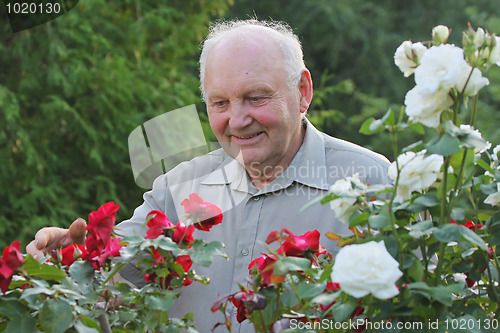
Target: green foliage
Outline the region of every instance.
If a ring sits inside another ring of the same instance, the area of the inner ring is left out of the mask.
[[[147,120],[176,108],[199,102],[197,61],[200,43],[211,20],[224,14],[231,0],[216,0],[197,2],[179,0],[159,3],[130,0],[124,1],[82,1],[68,13],[55,20],[32,29],[12,34],[6,18],[0,25],[0,163],[0,246],[6,245],[13,239],[21,239],[23,246],[34,237],[35,231],[45,226],[67,226],[78,216],[86,217],[92,208],[110,200],[118,201],[122,207],[118,220],[130,217],[133,209],[140,204],[143,190],[135,186],[128,154],[127,138],[131,131]],[[4,7],[0,6],[0,17],[5,17]]]

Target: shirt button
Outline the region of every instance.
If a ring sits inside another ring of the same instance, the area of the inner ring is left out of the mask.
[[[249,253],[248,249],[244,248],[246,249],[241,250],[241,254],[244,256],[247,256]]]
[[[258,197],[254,197],[253,200],[255,201],[259,201],[260,200],[260,196],[256,196]]]

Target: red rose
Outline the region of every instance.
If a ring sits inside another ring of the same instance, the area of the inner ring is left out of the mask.
[[[466,227],[473,231],[475,231],[477,226],[477,229],[481,229],[483,224],[479,223],[477,225],[472,221],[465,219],[466,223],[464,224],[460,224],[455,222],[454,219],[451,219],[450,223],[455,224],[461,225]]]
[[[240,291],[234,294],[231,300],[237,309],[237,321],[240,323],[246,319],[248,318],[248,316],[245,302],[254,292],[250,290],[248,293],[244,291]]]
[[[311,252],[319,254],[325,253],[326,251],[319,243],[320,238],[320,234],[318,230],[309,231],[304,234],[300,236],[296,236],[288,230],[287,231],[288,235],[285,239],[278,251],[281,255],[283,253],[288,256],[302,257],[307,252]]]
[[[72,264],[83,254],[86,253],[86,249],[84,245],[78,244],[80,245],[73,244],[61,250],[62,259],[61,262],[62,265],[70,266]]]
[[[189,244],[195,239],[193,238],[194,226],[192,225],[186,226],[181,222],[179,222],[175,228],[174,231],[172,239],[175,243],[179,244],[182,240],[185,244]]]
[[[121,256],[119,250],[125,245],[120,245],[121,238],[110,238],[105,248],[101,254],[96,258],[98,262],[98,265],[100,268],[109,257],[117,257]]]
[[[15,241],[9,246],[4,249],[2,258],[0,258],[0,288],[4,294],[7,292],[9,286],[12,279],[13,274],[19,267],[23,263],[23,259],[20,248],[20,241]]]
[[[275,262],[279,259],[275,254],[263,254],[263,256],[257,258],[252,261],[249,265],[250,274],[253,276],[260,275],[262,279],[262,286],[269,286],[273,284],[277,284],[283,282],[285,278],[285,276],[278,275],[274,275],[273,271]]]
[[[102,252],[106,246],[110,237],[116,221],[116,214],[119,208],[119,205],[112,202],[108,202],[100,207],[98,210],[89,214],[88,226],[85,228],[92,233],[86,238],[86,245],[88,252]]]
[[[213,226],[218,224],[222,222],[223,217],[222,212],[219,207],[213,204],[208,202],[204,202],[202,198],[196,193],[189,194],[189,199],[186,199],[180,203],[184,207],[185,211],[193,222],[195,227],[200,230],[209,231]]]
[[[149,219],[147,223],[148,228],[145,239],[154,239],[163,234],[164,234],[164,229],[174,227],[174,226],[169,220],[167,216],[163,212],[156,210],[152,210],[147,216]]]

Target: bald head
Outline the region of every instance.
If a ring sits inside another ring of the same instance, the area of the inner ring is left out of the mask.
[[[222,52],[215,52],[225,49],[231,49],[232,53],[246,49],[253,49],[255,52],[270,53],[276,54],[274,47],[279,51],[281,59],[276,59],[282,63],[288,77],[288,83],[290,87],[296,86],[300,79],[302,72],[305,68],[301,45],[299,39],[288,26],[282,23],[253,20],[245,20],[243,21],[231,21],[218,23],[212,27],[210,33],[203,44],[203,49],[200,58],[200,81],[203,98],[206,99],[205,88],[205,83],[206,65],[210,58],[209,56],[212,51],[219,57]]]

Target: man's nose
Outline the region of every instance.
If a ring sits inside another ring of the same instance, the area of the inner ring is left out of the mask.
[[[252,118],[248,109],[245,105],[239,104],[232,104],[231,107],[230,117],[229,121],[229,125],[231,129],[236,130],[242,129],[248,126],[252,123]]]

